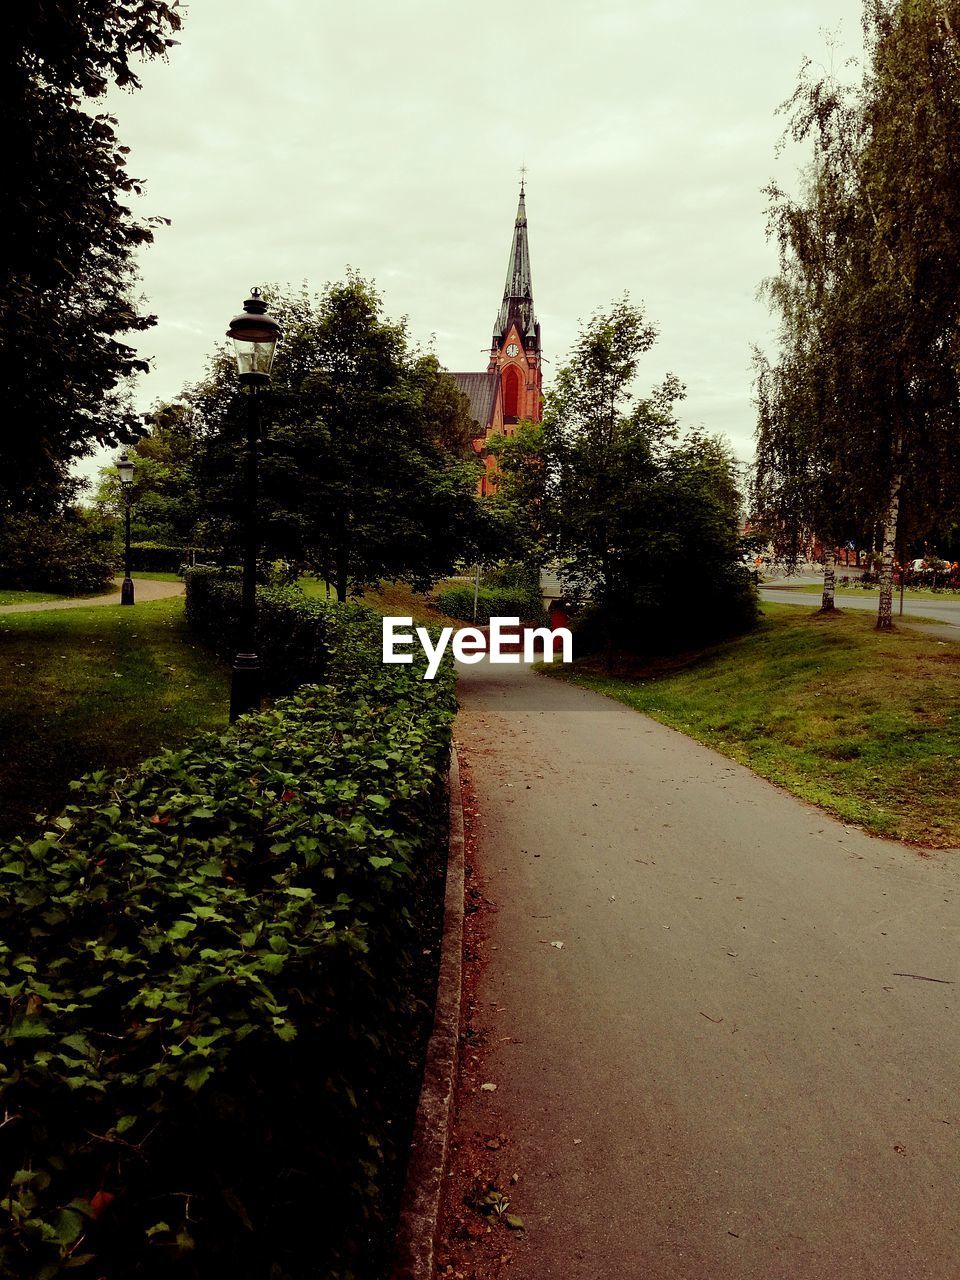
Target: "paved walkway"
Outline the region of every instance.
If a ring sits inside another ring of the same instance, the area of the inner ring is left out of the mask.
[[[454,1136],[478,1133],[486,1173],[504,1180],[527,1229],[521,1237],[502,1229],[503,1276],[516,1280],[952,1280],[960,1276],[960,1021],[958,1017],[960,856],[927,856],[843,826],[691,740],[602,697],[518,667],[463,667],[457,735],[478,796],[479,865],[495,904],[474,1018],[483,1042]]]
[[[114,579],[117,589],[110,594],[99,596],[39,603],[28,603],[0,606],[0,614],[24,613],[99,606],[120,605],[120,579]],[[149,580],[134,578],[135,602],[142,602],[184,595],[185,589],[183,582],[173,582]]]

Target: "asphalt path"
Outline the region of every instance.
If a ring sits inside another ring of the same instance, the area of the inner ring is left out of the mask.
[[[456,1134],[504,1135],[504,1149],[489,1157],[518,1174],[510,1208],[526,1221],[523,1235],[503,1232],[511,1280],[814,1280],[956,1280],[960,1273],[960,1023],[958,1019],[960,858],[947,851],[928,856],[841,825],[696,742],[600,696],[516,667],[463,666],[457,736],[478,796],[479,864],[494,904],[475,1017],[485,1048],[456,1123]]]
[[[25,603],[0,606],[0,614],[9,614],[54,611],[66,609],[119,605],[121,600],[120,579],[114,579],[116,586],[116,591],[104,595],[38,603]],[[185,595],[185,583],[133,578],[136,603]]]

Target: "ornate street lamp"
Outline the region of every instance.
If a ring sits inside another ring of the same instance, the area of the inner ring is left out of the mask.
[[[134,463],[124,451],[117,460],[117,467],[125,511],[125,573],[121,590],[121,605],[131,606],[135,603],[134,586],[131,576],[131,553],[130,546],[131,538],[130,527],[133,490]]]
[[[260,708],[260,664],[256,649],[256,601],[258,466],[258,452],[261,431],[259,397],[263,388],[269,384],[274,355],[281,332],[279,324],[269,313],[258,288],[252,288],[250,297],[243,303],[243,312],[232,319],[226,335],[234,341],[239,379],[247,388],[249,403],[247,446],[245,456],[245,517],[241,615],[240,622],[240,650],[236,656],[232,673],[230,718],[233,722],[241,715]]]

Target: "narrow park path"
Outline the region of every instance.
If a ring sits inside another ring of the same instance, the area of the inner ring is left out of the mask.
[[[100,606],[119,605],[121,597],[120,588],[120,579],[116,579],[116,590],[108,594],[90,597],[37,603],[28,603],[0,606],[0,614],[27,613]],[[181,596],[186,592],[184,582],[159,581],[134,578],[135,601],[141,602]]]
[[[505,1189],[527,1230],[513,1234],[502,1226],[460,1274],[534,1280],[955,1280],[960,1276],[960,893],[960,854],[924,855],[843,826],[699,744],[612,701],[518,667],[462,667],[458,739],[477,799],[478,869],[491,901],[454,1138],[454,1165],[467,1180],[479,1169]]]

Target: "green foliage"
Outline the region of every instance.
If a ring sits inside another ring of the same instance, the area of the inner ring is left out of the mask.
[[[306,596],[296,587],[258,587],[257,643],[267,689],[285,692],[298,684],[361,672],[369,661],[369,653],[380,646],[379,622],[367,608],[353,602],[341,605]],[[241,584],[239,578],[213,569],[200,568],[186,571],[186,607],[188,624],[199,638],[225,660],[232,661],[240,645]]]
[[[0,298],[4,412],[17,429],[5,431],[0,442],[0,509],[51,509],[69,483],[70,460],[90,451],[91,442],[109,443],[136,438],[140,424],[124,391],[132,375],[149,368],[129,342],[129,336],[151,327],[155,318],[142,314],[133,295],[134,256],[139,247],[151,241],[156,220],[135,218],[130,206],[142,185],[126,171],[126,151],[116,135],[116,120],[94,106],[111,85],[139,87],[132,65],[138,58],[164,57],[182,23],[176,5],[154,0],[121,0],[80,5],[64,0],[16,6],[6,16],[4,37],[5,151],[7,170],[17,175],[15,197],[5,201]]]
[[[624,298],[585,325],[546,402],[542,467],[547,478],[543,511],[544,551],[560,565],[561,577],[573,596],[591,603],[580,624],[581,652],[590,642],[644,651],[690,644],[747,628],[756,620],[756,600],[751,575],[740,562],[739,529],[740,504],[735,459],[722,440],[694,431],[680,438],[674,408],[684,391],[672,374],[645,397],[636,398],[632,387],[640,356],[652,346],[656,329]]]
[[[133,572],[151,573],[155,572],[166,573],[177,573],[185,563],[187,551],[183,545],[168,545],[147,541],[131,542],[131,563]],[[202,559],[208,554],[200,550],[198,557]]]
[[[154,544],[180,548],[196,545],[200,500],[193,479],[191,467],[197,441],[198,423],[188,405],[176,402],[157,406],[147,419],[149,430],[128,452],[135,465],[131,509],[132,538],[135,544]],[[102,469],[92,508],[103,523],[111,528],[118,543],[122,541],[125,502],[115,464]],[[172,567],[173,572],[180,566],[178,561]]]
[[[0,897],[0,992],[4,1000],[1,1074],[6,1112],[0,1270],[12,1280],[39,1280],[69,1269],[90,1277],[297,1276],[305,1265],[323,1277],[382,1275],[375,1235],[384,1210],[385,1169],[397,1161],[405,1137],[396,1123],[397,1098],[416,1092],[412,1049],[424,1012],[414,994],[424,941],[424,903],[438,869],[442,785],[454,708],[452,671],[429,683],[415,667],[380,668],[371,619],[364,644],[359,616],[350,611],[340,639],[353,648],[330,683],[304,689],[222,735],[201,737],[186,749],[163,752],[124,777],[93,774],[74,784],[73,803],[35,839],[15,841],[0,852],[0,873],[10,890]]]
[[[487,443],[488,450],[497,460],[497,487],[487,499],[487,507],[495,530],[496,550],[498,556],[506,555],[525,562],[540,563],[549,534],[548,478],[544,429],[541,424],[524,421],[518,424],[509,436],[492,436]]]
[[[0,519],[0,587],[78,595],[106,590],[115,571],[112,549],[78,512],[67,512],[46,516],[24,511]]]
[[[265,553],[298,562],[335,585],[340,600],[382,580],[402,580],[424,589],[453,570],[456,560],[471,553],[486,522],[475,492],[477,464],[466,443],[471,430],[464,397],[434,358],[412,351],[406,325],[385,319],[380,298],[372,284],[352,274],[318,295],[270,290],[270,305],[283,329],[269,394],[263,398],[266,435],[260,472],[263,496],[261,530]],[[244,522],[243,489],[238,474],[248,411],[230,358],[217,356],[204,383],[186,394],[204,428],[193,481],[205,507],[201,527],[207,544],[236,548]]]
[[[885,527],[878,626],[889,626],[895,549],[951,521],[960,507],[960,473],[956,445],[960,424],[960,380],[955,351],[960,309],[960,163],[955,141],[960,127],[957,12],[953,0],[864,0],[865,59],[859,83],[845,84],[806,63],[797,89],[785,107],[790,116],[788,136],[813,146],[814,158],[799,200],[771,185],[770,228],[780,247],[780,273],[765,286],[780,320],[780,351],[773,362],[759,357],[757,505],[761,516],[769,514],[778,541],[792,559],[812,531],[842,541],[851,523],[872,542],[875,525]]]
[[[539,589],[533,590],[508,586],[502,587],[491,587],[481,586],[477,595],[477,608],[476,625],[487,626],[492,617],[518,617],[524,621],[542,621],[543,607]],[[446,588],[435,596],[437,607],[447,616],[469,622],[473,622],[474,586],[465,584]]]

